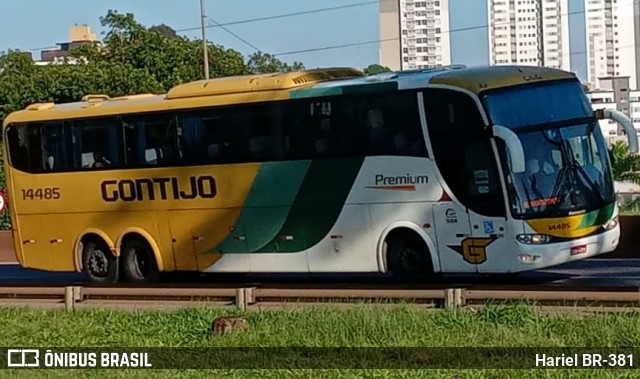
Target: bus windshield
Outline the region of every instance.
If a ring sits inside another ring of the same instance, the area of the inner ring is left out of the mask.
[[[525,153],[526,171],[520,174],[512,174],[504,147],[500,152],[506,173],[509,196],[513,215],[518,218],[549,217],[563,216],[595,210],[615,201],[613,182],[607,147],[587,98],[579,81],[565,81],[532,85],[500,90],[483,96],[483,101],[493,123],[512,129],[519,137]]]

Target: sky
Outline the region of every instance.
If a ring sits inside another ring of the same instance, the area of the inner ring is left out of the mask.
[[[379,40],[378,2],[369,0],[205,0],[205,12],[211,25],[313,10],[355,4],[359,6],[282,18],[249,22],[226,26],[231,31],[249,43],[247,44],[219,27],[207,28],[207,40],[235,49],[246,55],[255,51],[254,46],[266,53],[279,54],[278,58],[288,62],[301,61],[309,68],[335,66],[365,67],[379,60],[379,43],[372,43],[349,47],[289,54],[303,50]],[[39,58],[40,50],[68,40],[68,27],[77,24],[88,24],[98,36],[103,30],[98,19],[112,9],[125,13],[133,13],[138,21],[147,26],[165,23],[177,30],[192,29],[179,33],[192,38],[200,38],[200,0],[117,0],[103,1],[69,0],[46,1],[42,0],[4,1],[3,8],[3,20],[0,24],[0,51],[11,49],[32,50],[35,58]],[[456,32],[457,29],[487,25],[486,0],[449,0],[452,53],[452,64],[488,65],[488,33],[486,27]],[[582,80],[586,79],[586,58],[583,52],[585,48],[584,14],[570,15],[572,61],[572,68]],[[584,0],[569,0],[570,12],[583,11]]]

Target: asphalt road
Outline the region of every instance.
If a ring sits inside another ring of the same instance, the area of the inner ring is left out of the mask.
[[[419,285],[436,286],[449,285],[456,286],[475,285],[520,286],[585,287],[601,288],[606,287],[634,287],[640,290],[640,260],[592,259],[532,272],[522,273],[512,278],[506,277],[490,277],[486,275],[449,275],[419,282]],[[339,287],[366,286],[374,283],[385,284],[398,283],[394,278],[378,274],[262,274],[240,275],[203,275],[192,274],[179,278],[169,278],[177,284],[199,284],[209,286],[222,284],[231,285],[240,283],[255,284],[276,284],[289,283],[295,287],[313,284],[332,284]],[[7,264],[0,266],[0,285],[69,285],[75,283],[79,284],[87,282],[82,274],[75,273],[54,273],[28,269],[24,269],[17,265]]]

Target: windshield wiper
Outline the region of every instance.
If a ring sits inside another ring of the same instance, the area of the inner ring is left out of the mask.
[[[604,197],[597,186],[591,179],[588,174],[584,169],[577,161],[574,154],[573,149],[568,141],[565,141],[568,152],[571,162],[570,166],[576,171],[574,172],[581,174],[588,187],[595,193],[601,202],[604,202]]]

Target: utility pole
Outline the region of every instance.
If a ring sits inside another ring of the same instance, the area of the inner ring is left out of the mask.
[[[208,51],[208,45],[206,35],[206,19],[204,3],[205,0],[200,0],[201,16],[202,39],[204,56],[204,67],[205,79],[209,80],[209,72]]]

